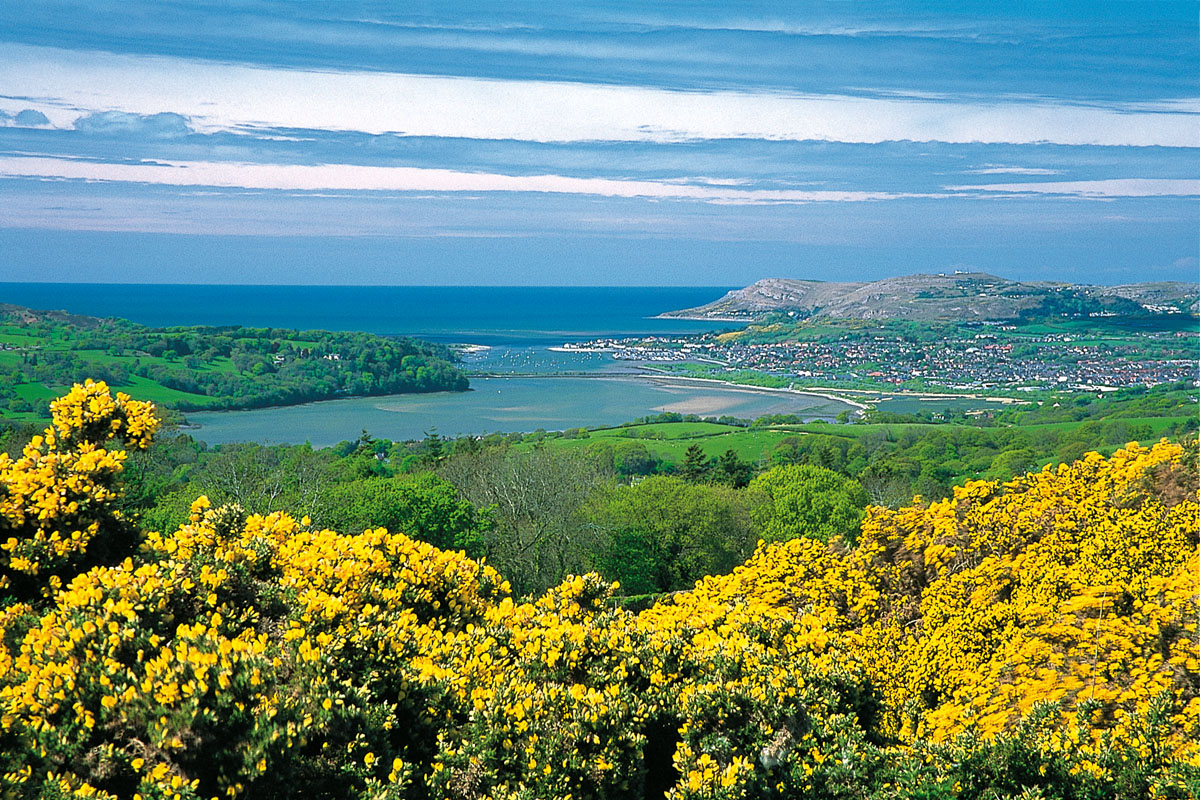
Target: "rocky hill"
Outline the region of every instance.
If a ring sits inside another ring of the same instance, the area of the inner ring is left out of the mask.
[[[66,324],[89,329],[112,323],[114,321],[95,317],[75,314],[59,310],[37,310],[9,303],[0,303],[0,321],[21,326],[31,326],[45,322]]]
[[[1111,286],[1078,285],[1066,283],[1013,281],[983,273],[956,273],[952,274],[900,276],[871,282],[827,282],[776,278],[762,280],[705,305],[667,313],[662,316],[724,320],[756,320],[770,313],[783,312],[799,318],[812,317],[850,319],[908,319],[920,321],[1000,321],[1024,318],[1099,315],[1133,315],[1198,312],[1199,285],[1190,283],[1165,282]]]

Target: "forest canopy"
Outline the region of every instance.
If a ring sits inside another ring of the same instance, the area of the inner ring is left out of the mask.
[[[415,339],[354,332],[298,331],[289,329],[203,326],[152,328],[121,320],[46,313],[8,306],[0,307],[0,413],[48,417],[48,404],[55,391],[90,378],[120,387],[135,387],[142,396],[179,411],[252,408],[293,404],[340,397],[442,391],[464,391],[469,381],[454,364],[455,355],[449,348]]]

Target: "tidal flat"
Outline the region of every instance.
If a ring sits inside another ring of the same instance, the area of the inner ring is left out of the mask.
[[[469,392],[351,398],[296,406],[225,412],[199,412],[188,414],[191,435],[210,444],[243,441],[275,443],[310,443],[318,448],[356,437],[365,429],[375,437],[401,440],[421,438],[434,430],[444,436],[520,431],[559,430],[582,426],[609,426],[665,411],[687,414],[749,418],[778,413],[796,414],[807,419],[833,419],[839,412],[855,407],[827,397],[796,392],[785,393],[740,386],[676,382],[654,378],[606,377],[503,377],[473,378]]]

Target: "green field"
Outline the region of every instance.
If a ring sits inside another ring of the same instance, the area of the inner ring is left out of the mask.
[[[1139,425],[1144,424],[1149,426],[1157,437],[1172,426],[1196,418],[1196,414],[1191,417],[1179,416],[1116,418],[1130,425]],[[1059,422],[1055,423],[1047,423],[1024,426],[1026,430],[1037,431],[1064,431],[1079,427],[1084,422]]]
[[[881,431],[896,437],[905,430],[934,430],[949,427],[935,424],[908,424],[900,423],[841,425],[826,423],[813,423],[752,428],[746,428],[703,422],[672,422],[625,426],[590,431],[588,437],[572,438],[550,438],[542,441],[549,446],[571,449],[586,448],[602,441],[614,442],[632,441],[641,443],[653,454],[672,464],[679,463],[690,446],[697,443],[706,456],[715,458],[731,449],[743,460],[757,464],[768,460],[773,449],[784,439],[816,433],[855,439],[874,431]],[[529,441],[516,445],[517,449],[528,449],[539,445]]]
[[[884,398],[874,403],[874,407],[881,411],[902,414],[921,412],[939,412],[948,410],[965,411],[1002,409],[1016,405],[1012,403],[1004,403],[998,401],[967,397],[885,396]]]
[[[172,405],[180,401],[188,401],[200,403],[204,402],[205,396],[182,391],[165,386],[153,380],[138,376],[132,376],[128,383],[113,387],[117,390],[125,392],[138,399],[149,401],[159,404]]]
[[[1177,412],[1162,416],[1133,416],[1102,420],[1090,419],[982,427],[958,422],[894,422],[839,424],[816,422],[749,428],[705,422],[661,422],[597,429],[566,436],[554,434],[541,438],[528,437],[514,448],[523,451],[540,446],[573,450],[620,445],[625,442],[639,443],[653,456],[670,465],[681,463],[688,448],[697,444],[708,458],[715,458],[732,449],[742,460],[760,466],[767,464],[779,443],[789,438],[818,435],[844,441],[848,445],[872,440],[886,442],[920,441],[931,435],[955,437],[981,437],[999,451],[1011,446],[1032,448],[1032,454],[1039,464],[1055,462],[1055,451],[1077,431],[1089,448],[1108,454],[1127,442],[1115,428],[1106,433],[1098,430],[1098,426],[1106,430],[1115,424],[1142,429],[1126,438],[1142,438],[1144,444],[1164,436],[1176,435],[1177,430],[1198,416],[1184,416]],[[970,474],[981,474],[986,462],[976,466]],[[978,446],[981,442],[977,440],[966,446]],[[957,456],[950,459],[957,464]]]
[[[653,439],[692,439],[710,436],[727,435],[730,430],[730,425],[706,422],[673,422],[671,423],[655,423],[599,429],[591,431],[591,436],[595,437]]]
[[[140,399],[166,405],[173,405],[182,401],[203,405],[208,400],[205,396],[168,387],[153,379],[131,374],[127,381],[112,384],[113,391],[122,391]],[[135,355],[114,355],[98,350],[75,350],[66,345],[46,345],[38,350],[44,359],[46,353],[69,352],[97,363],[130,366],[137,362],[152,367],[178,367],[178,361],[144,354]],[[65,393],[71,386],[66,383],[40,382],[19,383],[14,387],[17,397],[32,402],[39,399],[53,399]],[[229,358],[218,358],[211,364],[201,364],[195,368],[196,373],[223,372],[236,375],[238,372]],[[46,419],[31,412],[15,412],[0,404],[0,418],[19,420]],[[0,351],[0,366],[21,365],[21,354],[13,351]],[[7,335],[1,340],[21,344],[20,337]]]

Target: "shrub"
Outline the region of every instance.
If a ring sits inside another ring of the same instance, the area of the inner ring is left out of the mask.
[[[761,544],[746,563],[634,614],[612,603],[613,587],[594,575],[577,576],[527,602],[513,601],[508,584],[490,566],[379,527],[349,536],[283,514],[248,515],[237,506],[194,502],[187,522],[171,533],[132,533],[114,508],[123,456],[102,443],[144,444],[153,431],[153,410],[89,382],[56,403],[53,426],[16,460],[3,456],[6,600],[0,614],[0,794],[6,797],[79,797],[640,798],[854,797],[1001,798],[1194,797],[1200,788],[1200,515],[1194,469],[1179,445],[1128,446],[1108,459],[1096,455],[1009,481],[969,483],[943,502],[867,510],[857,546],[805,537]]]

